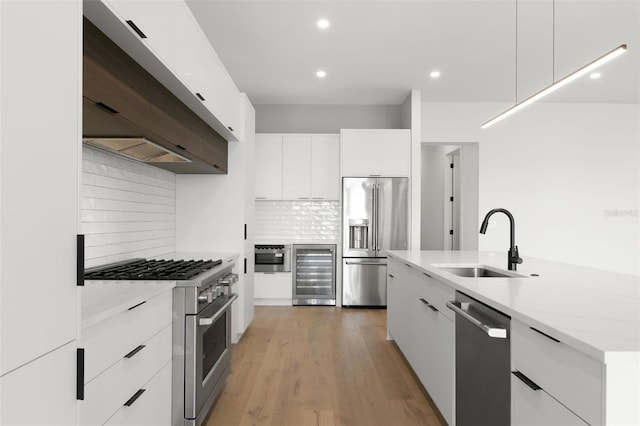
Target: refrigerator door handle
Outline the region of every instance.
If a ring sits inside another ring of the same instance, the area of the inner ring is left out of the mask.
[[[375,189],[375,195],[376,193],[375,200],[375,237],[376,241],[375,246],[375,250],[377,253],[380,249],[379,244],[379,211],[380,203],[379,199],[380,195],[380,184],[376,184],[374,185]]]
[[[377,250],[376,245],[377,247],[377,197],[376,186],[374,183],[372,186],[372,239],[371,250],[375,252]]]

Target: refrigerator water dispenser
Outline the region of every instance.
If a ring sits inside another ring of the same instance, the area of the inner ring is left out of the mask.
[[[349,249],[368,249],[368,239],[369,221],[366,219],[349,219]]]

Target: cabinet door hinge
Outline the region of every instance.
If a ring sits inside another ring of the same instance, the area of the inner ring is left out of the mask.
[[[82,234],[78,234],[76,242],[77,242],[76,258],[77,270],[77,286],[84,286],[84,258],[85,236]]]

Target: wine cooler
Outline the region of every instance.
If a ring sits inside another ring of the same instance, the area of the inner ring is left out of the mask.
[[[293,305],[326,305],[335,306],[336,302],[336,244],[309,244],[307,245],[293,245],[292,263],[293,289]]]

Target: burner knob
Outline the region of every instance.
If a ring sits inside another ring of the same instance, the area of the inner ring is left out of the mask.
[[[198,302],[200,302],[204,303],[208,302],[208,298],[207,293],[205,290],[198,295]]]

